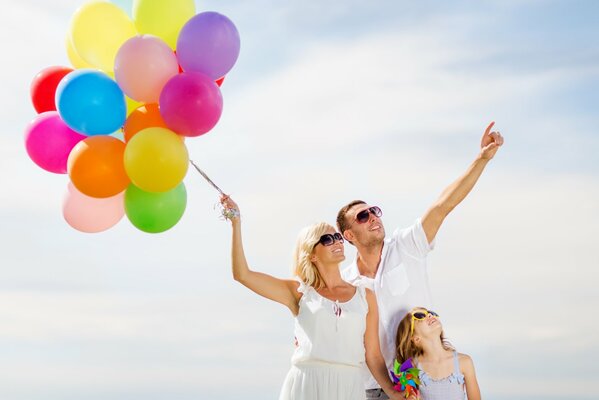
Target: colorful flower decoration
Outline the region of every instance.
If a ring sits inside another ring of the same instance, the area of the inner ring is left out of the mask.
[[[405,392],[405,397],[407,398],[411,395],[418,396],[419,394],[418,386],[420,385],[420,381],[419,376],[420,370],[413,365],[412,358],[410,358],[401,364],[396,359],[394,362],[394,368],[390,372],[394,385],[395,383],[394,390]]]

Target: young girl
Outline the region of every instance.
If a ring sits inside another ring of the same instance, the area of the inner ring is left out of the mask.
[[[402,363],[412,357],[414,366],[420,369],[420,380],[419,391],[422,400],[464,400],[466,393],[468,400],[480,400],[481,396],[475,373],[473,362],[468,355],[457,352],[444,337],[439,315],[433,311],[420,307],[411,310],[401,321],[398,328],[396,340],[397,349],[396,356],[398,362]]]
[[[339,263],[344,260],[343,237],[326,223],[320,223],[306,228],[300,233],[295,251],[295,273],[298,279],[280,279],[250,269],[245,258],[241,235],[241,221],[237,204],[227,196],[222,196],[221,201],[225,208],[236,211],[230,218],[232,225],[232,267],[234,279],[259,295],[286,306],[294,316],[297,345],[292,360],[292,366],[287,375],[280,394],[280,400],[362,400],[366,398],[362,373],[362,368],[365,362],[383,390],[394,400],[403,400],[402,395],[394,390],[379,347],[377,303],[373,293],[362,288],[357,288],[342,280],[339,269]],[[277,229],[274,223],[272,229]]]

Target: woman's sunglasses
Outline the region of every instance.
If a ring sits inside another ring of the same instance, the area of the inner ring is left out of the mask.
[[[410,335],[412,335],[414,330],[414,321],[417,320],[424,320],[429,314],[436,318],[439,318],[439,315],[435,312],[431,310],[427,310],[425,311],[419,311],[412,313],[411,326],[411,327]]]
[[[378,206],[374,206],[367,209],[363,210],[356,214],[355,221],[359,223],[360,224],[367,223],[370,218],[370,214],[371,214],[377,217],[381,217],[382,215],[382,211]]]
[[[326,234],[322,235],[317,243],[317,244],[321,244],[325,246],[330,246],[334,244],[337,241],[341,243],[345,243],[344,242],[343,236],[339,233],[337,232],[333,234]]]

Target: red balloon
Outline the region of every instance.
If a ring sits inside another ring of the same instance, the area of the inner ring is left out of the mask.
[[[64,76],[73,71],[72,68],[60,66],[52,66],[44,69],[35,76],[31,84],[30,90],[30,94],[33,106],[38,113],[49,111],[56,111],[55,98],[55,94],[57,86]]]
[[[182,67],[179,65],[179,73],[182,73],[183,71]],[[175,49],[174,52],[175,56],[177,56],[177,53]]]

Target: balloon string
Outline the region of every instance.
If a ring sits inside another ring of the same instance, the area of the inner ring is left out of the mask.
[[[192,165],[202,176],[206,181],[218,191],[221,195],[225,195],[225,194],[208,176],[191,160],[189,160]]]
[[[220,215],[226,219],[232,220],[232,218],[239,217],[240,213],[237,209],[232,209],[224,207],[222,204],[218,203],[219,208],[221,208]],[[192,161],[193,160],[189,160],[192,165],[210,185],[216,189],[222,196],[226,196],[224,192]]]

